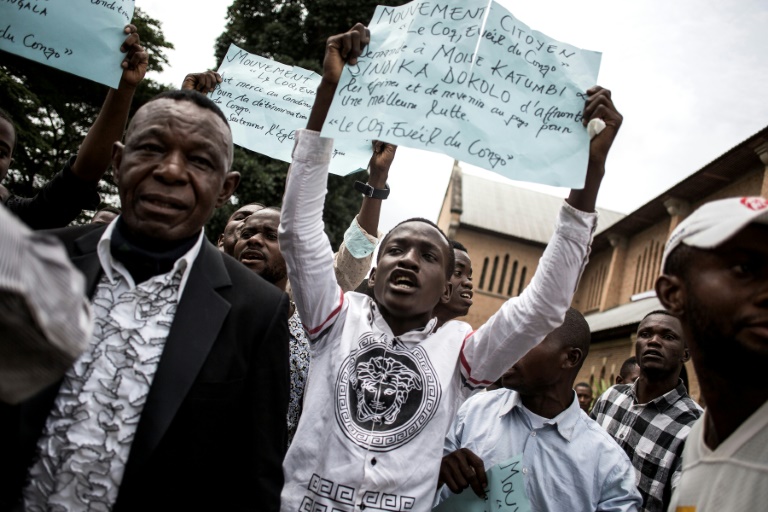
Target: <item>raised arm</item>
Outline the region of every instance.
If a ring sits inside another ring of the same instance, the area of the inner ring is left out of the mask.
[[[584,189],[572,189],[567,202],[576,209],[586,212],[594,212],[597,198],[602,179],[605,173],[605,165],[608,153],[623,121],[623,117],[616,109],[611,98],[611,91],[596,85],[587,91],[588,96],[583,113],[583,122],[585,126],[593,119],[602,119],[605,124],[605,128],[591,140],[588,165]]]
[[[83,181],[92,182],[100,180],[111,164],[112,147],[115,141],[121,140],[126,124],[131,104],[136,88],[146,74],[148,62],[148,55],[140,43],[140,39],[135,25],[127,25],[124,30],[127,36],[119,50],[127,54],[121,64],[123,71],[118,89],[110,89],[98,116],[81,145],[76,159],[71,167],[72,173]]]
[[[596,86],[588,91],[589,96],[585,108],[586,121],[599,116],[605,122],[606,128],[591,140],[588,170],[584,189],[573,190],[560,212],[555,231],[539,262],[535,275],[521,295],[510,299],[481,327],[467,338],[461,354],[461,370],[466,392],[476,387],[485,387],[494,381],[553,330],[561,325],[589,256],[592,236],[596,227],[597,216],[594,212],[596,199],[605,169],[607,155],[622,121],[622,117],[614,107],[609,90]]]
[[[96,209],[99,203],[98,182],[110,166],[113,144],[122,138],[131,103],[136,87],[145,75],[148,59],[147,55],[139,41],[135,26],[129,25],[124,29],[127,36],[121,47],[126,56],[122,63],[123,71],[118,90],[110,90],[98,116],[81,145],[76,157],[71,157],[63,169],[50,180],[31,198],[9,197],[6,202],[7,207],[33,229],[48,229],[64,227],[77,217],[83,209]]]
[[[369,177],[367,183],[374,191],[386,190],[389,170],[394,159],[397,148],[395,145],[379,141],[373,141],[373,154],[369,163]],[[358,218],[359,226],[372,235],[377,233],[382,203],[382,199],[366,195],[363,199]]]
[[[345,233],[344,239],[334,260],[336,276],[339,284],[345,292],[355,290],[366,276],[371,266],[373,253],[379,237],[378,226],[383,198],[382,193],[388,194],[387,181],[389,170],[395,155],[397,147],[391,144],[379,141],[373,141],[373,154],[369,163],[369,176],[360,211]]]
[[[281,214],[279,233],[279,243],[287,265],[289,280],[298,310],[311,341],[317,341],[335,323],[343,309],[344,303],[343,294],[334,276],[332,251],[323,224],[322,215],[327,182],[328,167],[332,156],[333,140],[319,137],[319,133],[328,111],[343,67],[346,61],[356,60],[367,42],[367,31],[359,23],[349,32],[329,38],[325,54],[323,76],[306,130],[297,131],[291,166],[289,170]]]

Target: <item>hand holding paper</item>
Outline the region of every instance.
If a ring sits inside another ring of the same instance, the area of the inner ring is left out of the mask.
[[[370,23],[370,44],[354,63],[344,67],[321,134],[338,140],[375,139],[446,154],[462,161],[488,169],[511,178],[559,186],[582,187],[589,154],[589,138],[582,122],[585,92],[597,79],[601,55],[556,40],[526,25],[495,0],[465,0],[459,3],[439,0],[428,3],[415,1],[398,7],[378,6]]]
[[[367,28],[361,23],[358,23],[348,31],[342,34],[331,36],[327,41],[326,51],[323,63],[323,81],[332,84],[338,84],[339,79],[343,68],[345,64],[356,65],[358,57],[362,54],[362,50],[366,47],[370,40],[370,34]]]
[[[322,129],[344,66],[348,62],[353,65],[357,64],[358,58],[370,40],[370,33],[364,25],[358,23],[347,32],[332,36],[327,41],[323,65],[323,74],[307,125],[307,129],[318,131]]]
[[[592,140],[590,144],[590,161],[600,162],[604,165],[609,151],[623,121],[623,117],[616,109],[611,98],[611,91],[600,86],[595,86],[587,91],[588,97],[585,106],[583,116],[583,123],[585,127],[593,119],[601,119],[605,124],[605,128],[597,135]]]
[[[133,18],[134,0],[109,1],[73,0],[47,0],[43,2],[0,2],[0,19],[4,25],[3,36],[0,40],[0,49],[20,56],[103,84],[116,89],[122,78],[126,78],[121,68],[122,55],[116,50],[126,34],[120,30]],[[141,67],[141,56],[127,64],[132,72],[134,66]],[[138,83],[137,76],[127,78]],[[138,40],[127,43],[132,46]],[[121,51],[125,52],[130,50],[126,47]]]
[[[148,65],[148,54],[140,43],[140,38],[135,25],[130,24],[125,27],[124,32],[127,36],[119,50],[126,55],[121,64],[123,70],[119,87],[128,87],[135,88],[143,79],[146,73]]]
[[[584,185],[581,189],[572,189],[567,201],[573,207],[586,212],[594,212],[600,185],[605,172],[605,165],[607,156],[623,120],[623,116],[617,111],[611,98],[611,91],[596,85],[587,91],[588,97],[585,104],[582,122],[585,126],[592,121],[598,119],[604,123],[605,127],[591,139],[590,144],[588,165]]]
[[[124,27],[126,38],[118,49],[126,54],[121,64],[123,70],[117,89],[110,89],[97,118],[80,146],[77,157],[71,168],[74,175],[86,182],[99,181],[110,165],[113,143],[121,140],[126,124],[135,90],[146,74],[148,63],[148,54],[140,43],[140,37],[135,26],[130,24]]]
[[[440,476],[438,482],[438,488],[444,484],[454,493],[457,494],[468,487],[471,487],[475,494],[479,497],[484,499],[486,496],[486,488],[489,486],[482,459],[467,448],[461,448],[443,457],[440,469]]]

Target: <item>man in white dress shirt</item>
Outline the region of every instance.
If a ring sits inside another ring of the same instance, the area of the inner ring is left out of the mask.
[[[521,456],[525,493],[534,511],[636,511],[643,501],[636,487],[634,470],[629,458],[605,430],[583,413],[572,385],[589,351],[590,331],[587,322],[579,312],[571,307],[566,314],[564,323],[533,348],[502,377],[502,389],[474,395],[461,408],[446,438],[439,482],[446,485],[438,498],[439,502],[469,487],[481,497],[487,484],[486,469],[517,456]]]

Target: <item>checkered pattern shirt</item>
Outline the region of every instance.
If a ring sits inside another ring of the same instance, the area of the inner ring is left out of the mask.
[[[639,404],[635,392],[635,385],[616,385],[607,390],[597,401],[590,416],[604,427],[627,453],[636,471],[636,482],[643,499],[643,510],[649,512],[663,512],[667,510],[672,491],[680,478],[681,458],[685,441],[695,420],[701,415],[703,410],[689,396],[681,380],[676,388],[645,404]]]

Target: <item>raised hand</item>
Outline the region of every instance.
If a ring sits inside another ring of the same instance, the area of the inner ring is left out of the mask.
[[[623,121],[623,117],[616,109],[611,98],[611,91],[600,86],[595,86],[587,91],[588,96],[583,113],[583,124],[586,126],[591,119],[598,118],[603,120],[606,126],[600,133],[593,138],[590,144],[590,161],[593,161],[605,163],[609,151],[618,132]]]
[[[585,127],[593,119],[600,118],[605,124],[605,128],[591,139],[588,164],[584,187],[580,189],[572,189],[567,201],[573,207],[586,212],[591,212],[595,210],[596,200],[605,171],[605,165],[608,153],[623,121],[623,116],[616,110],[611,95],[611,91],[596,85],[587,91],[588,96],[583,113],[583,123]]]
[[[375,188],[383,188],[386,184],[389,170],[395,156],[397,146],[392,144],[380,141],[373,141],[373,153],[369,163],[369,178],[368,183]]]
[[[357,23],[347,32],[330,37],[327,41],[326,50],[323,63],[323,81],[332,84],[337,84],[339,80],[343,67],[347,63],[354,66],[357,62],[357,58],[361,55],[363,50],[370,40],[370,32],[363,24]]]
[[[323,63],[323,74],[307,124],[307,129],[320,131],[325,120],[343,69],[345,64],[355,65],[363,50],[370,40],[369,30],[362,23],[358,23],[347,32],[330,37],[327,41],[325,55]]]
[[[126,86],[134,88],[139,84],[144,77],[146,73],[148,65],[148,55],[144,48],[140,43],[140,38],[136,26],[129,24],[123,29],[127,36],[120,48],[120,51],[127,54],[121,63],[123,72],[119,86]]]
[[[222,77],[215,71],[210,70],[204,72],[187,74],[182,84],[181,89],[197,90],[203,94],[206,94],[213,91],[222,81]]]

